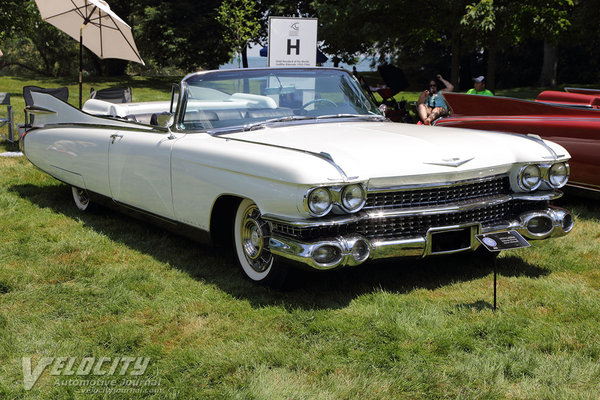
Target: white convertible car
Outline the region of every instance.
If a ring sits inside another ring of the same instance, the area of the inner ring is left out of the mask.
[[[325,68],[272,68],[201,72],[188,75],[173,90],[171,101],[116,104],[91,98],[80,110],[48,94],[33,91],[29,111],[35,117],[21,138],[23,152],[34,165],[71,187],[76,206],[84,212],[97,202],[107,202],[134,211],[179,232],[193,232],[205,240],[233,242],[233,251],[246,276],[255,282],[279,283],[291,263],[323,270],[355,265],[382,258],[419,257],[477,250],[476,234],[516,230],[528,239],[542,239],[566,235],[574,226],[571,212],[548,204],[562,195],[558,189],[567,183],[569,153],[560,145],[531,136],[390,123],[362,91],[357,81],[345,70]]]

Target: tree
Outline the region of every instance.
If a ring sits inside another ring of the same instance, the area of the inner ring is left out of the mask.
[[[600,0],[575,0],[570,17],[570,25],[565,34],[560,35],[558,42],[558,80],[570,83],[585,83],[600,82],[600,38],[598,34],[598,26],[600,19]]]
[[[75,64],[75,43],[72,39],[41,19],[38,12],[36,4],[33,0],[24,1],[5,0],[0,8],[0,22],[3,26],[0,36],[6,55],[1,59],[0,68],[15,66],[40,74],[50,76],[66,75],[72,71]]]
[[[159,0],[144,0],[135,7],[135,18],[137,29],[136,42],[141,53],[150,56],[148,61],[152,64],[162,67],[175,67],[188,71],[199,68],[213,69],[228,61],[230,48],[222,39],[224,31],[223,26],[216,21],[217,10],[220,0],[207,0],[200,2],[192,0],[179,0],[175,2],[167,2]]]
[[[243,67],[248,69],[247,49],[248,43],[257,39],[259,34],[261,26],[259,21],[258,14],[254,1],[250,0],[223,0],[217,11],[217,15],[216,19],[224,28],[224,39],[237,53],[242,55]]]
[[[476,35],[475,43],[487,49],[488,58],[487,86],[491,89],[495,89],[496,64],[498,52],[505,48],[517,45],[527,39],[543,39],[550,43],[555,42],[560,35],[565,32],[569,25],[568,13],[573,4],[572,0],[534,0],[527,2],[517,2],[510,0],[480,0],[479,2],[466,7],[466,12],[462,20],[462,24]],[[549,58],[544,63],[551,64],[553,59]]]

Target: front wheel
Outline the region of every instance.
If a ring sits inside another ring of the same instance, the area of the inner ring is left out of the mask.
[[[90,201],[87,191],[85,189],[81,189],[76,187],[72,187],[72,193],[74,202],[76,206],[80,211],[85,212],[91,212],[95,210],[95,204]]]
[[[287,272],[287,266],[275,261],[269,249],[270,228],[268,223],[262,219],[260,211],[255,203],[247,199],[243,199],[239,204],[235,216],[233,230],[234,252],[238,263],[247,277],[254,282],[278,288],[283,286]]]

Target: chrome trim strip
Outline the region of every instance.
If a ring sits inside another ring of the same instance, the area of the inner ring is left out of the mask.
[[[26,112],[34,114],[54,114],[58,113],[54,110],[53,110],[39,106],[34,104],[34,105],[26,107]]]
[[[42,127],[38,127],[41,129],[75,128],[98,129],[102,129],[114,131],[115,130],[121,130],[137,132],[159,133],[162,134],[169,133],[169,129],[167,128],[151,125],[144,124],[137,122],[115,119],[111,120],[117,122],[120,124],[110,125],[105,125],[94,123],[62,123],[46,124]],[[98,116],[98,118],[109,118],[107,117],[102,117]]]
[[[531,134],[522,135],[524,136],[524,137],[534,141],[541,145],[548,150],[555,160],[558,160],[559,158],[558,154],[547,144],[545,142],[539,135]]]
[[[414,216],[440,214],[444,214],[471,210],[487,206],[492,206],[505,203],[513,200],[512,195],[501,195],[473,202],[463,203],[453,203],[439,207],[424,207],[385,211],[377,212],[371,210],[367,211],[369,218],[384,218],[402,216]]]
[[[558,199],[563,196],[563,192],[556,190],[547,192],[529,193],[516,193],[512,194],[513,199],[517,200],[538,201],[550,201]]]
[[[587,190],[595,192],[600,192],[600,186],[599,188],[595,188],[587,186],[586,187],[587,184],[578,182],[568,181],[566,185],[566,186],[574,188],[583,190]]]
[[[223,139],[229,141],[234,141],[253,144],[261,146],[266,146],[270,147],[277,148],[299,152],[311,155],[321,159],[325,161],[334,167],[340,174],[344,182],[349,182],[349,178],[344,171],[332,158],[329,154],[323,152],[319,153],[292,147],[278,145],[258,142],[254,141],[235,138],[221,136],[217,135],[213,135],[214,138]]]
[[[304,227],[326,227],[336,225],[347,224],[367,219],[380,219],[401,216],[415,216],[422,215],[443,214],[470,210],[482,207],[496,205],[515,200],[540,201],[550,201],[561,197],[563,192],[557,191],[526,194],[517,193],[510,195],[502,195],[460,203],[452,203],[438,207],[427,207],[409,208],[396,210],[392,209],[383,209],[380,211],[369,210],[350,215],[336,216],[331,218],[314,220],[291,220],[283,218],[270,214],[264,214],[262,218],[273,223],[279,223],[301,228]]]
[[[579,88],[577,88],[579,87],[564,87],[565,92],[576,93],[577,95],[577,92],[590,92],[588,93],[594,95],[596,94],[600,94],[600,89]]]
[[[491,181],[504,178],[510,176],[507,174],[500,174],[498,175],[490,176],[483,178],[455,181],[451,181],[439,183],[418,184],[414,185],[399,186],[391,187],[379,188],[372,190],[367,189],[367,194],[371,194],[391,192],[402,191],[416,190],[425,189],[432,189],[449,187],[454,186],[458,186],[481,183],[488,181]]]

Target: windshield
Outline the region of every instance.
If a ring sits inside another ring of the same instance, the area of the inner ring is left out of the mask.
[[[333,117],[374,116],[381,117],[381,113],[365,94],[351,75],[343,70],[318,68],[310,69],[270,69],[217,71],[189,76],[184,82],[185,100],[180,128],[184,130],[191,131],[217,130],[238,127],[256,126],[265,123],[291,121],[298,119],[309,119],[328,116]]]

